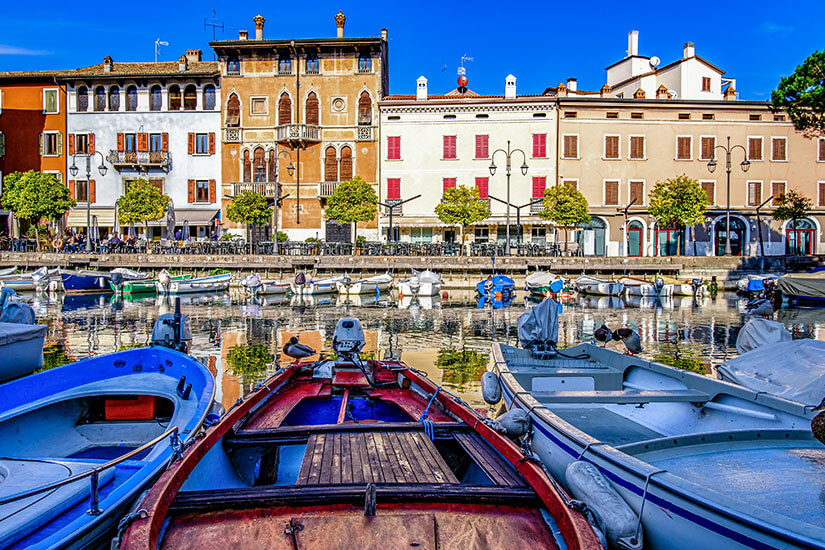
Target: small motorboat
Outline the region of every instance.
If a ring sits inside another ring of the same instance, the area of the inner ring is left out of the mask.
[[[0,547],[27,548],[100,547],[109,544],[111,535],[135,499],[195,437],[212,406],[215,387],[211,373],[200,362],[176,350],[153,346],[97,356],[0,385],[0,470],[3,474],[0,486]],[[156,333],[171,329],[175,319],[166,319]]]
[[[247,293],[254,296],[259,295],[286,294],[290,292],[291,287],[290,283],[285,283],[277,281],[263,281],[257,273],[255,273],[241,279],[240,283]]]
[[[800,305],[825,306],[825,270],[816,270],[806,273],[792,273],[784,275],[778,278],[776,288],[782,297],[787,299],[791,304]]]
[[[17,270],[17,266],[13,266],[0,269],[0,277],[2,277],[15,274]]]
[[[355,295],[362,294],[379,294],[390,289],[393,281],[392,276],[387,273],[353,281],[349,276],[345,274],[342,281],[337,282],[337,287],[339,294],[351,294]]]
[[[560,292],[564,287],[564,278],[549,272],[537,271],[528,275],[525,279],[525,289],[529,294],[537,296],[547,296]]]
[[[736,288],[737,292],[742,294],[759,292],[764,290],[766,281],[775,281],[782,275],[776,274],[750,274],[741,278],[736,281]]]
[[[296,295],[318,295],[338,293],[338,283],[344,281],[344,275],[338,275],[316,280],[311,279],[303,283],[291,283],[291,291]]]
[[[625,292],[627,296],[652,297],[660,297],[673,296],[674,290],[674,285],[666,283],[661,277],[656,277],[653,281],[649,281],[632,277],[623,277],[618,280],[624,287]]]
[[[438,295],[444,283],[439,275],[429,270],[419,271],[413,270],[413,275],[399,282],[399,293],[404,296],[433,296]]]
[[[43,366],[43,349],[45,337],[48,328],[47,324],[36,324],[36,317],[34,309],[31,305],[13,299],[14,292],[4,287],[0,292],[0,352],[4,358],[0,365],[0,383],[30,374]]]
[[[673,287],[673,296],[703,296],[706,291],[701,279],[693,279],[689,281],[681,281],[675,278],[666,276],[660,276],[665,284],[671,284]]]
[[[176,280],[163,269],[159,275],[156,287],[159,294],[174,294],[197,293],[226,291],[229,287],[231,277],[231,273],[227,273],[206,277],[181,280]]]
[[[7,288],[19,292],[24,291],[45,290],[48,286],[49,282],[51,278],[50,271],[47,267],[43,266],[30,273],[10,274],[0,275],[0,288]]]
[[[157,289],[158,279],[145,279],[141,280],[129,280],[122,283],[121,291],[124,295],[145,294],[157,294]],[[185,274],[181,275],[171,276],[171,281],[184,281],[192,278],[192,274]]]
[[[588,294],[608,296],[620,296],[624,290],[624,286],[621,282],[610,281],[586,275],[582,275],[575,280],[573,286],[580,294]]]
[[[511,301],[515,296],[515,284],[512,278],[502,274],[495,274],[485,279],[483,279],[476,284],[476,293],[477,297],[492,298],[499,301]]]
[[[61,277],[64,290],[68,293],[92,292],[96,293],[105,292],[111,292],[110,281],[111,274],[107,272],[92,270],[70,270],[60,269],[59,273]]]
[[[340,318],[332,339],[336,360],[286,364],[255,391],[238,402],[217,425],[211,426],[164,472],[135,509],[145,511],[128,526],[120,542],[121,550],[155,550],[161,548],[259,547],[292,549],[405,548],[507,548],[513,550],[565,549],[601,549],[599,539],[583,515],[574,509],[538,464],[521,453],[520,448],[501,432],[516,434],[525,428],[519,420],[490,422],[421,373],[399,361],[363,359],[364,333],[357,319]]]

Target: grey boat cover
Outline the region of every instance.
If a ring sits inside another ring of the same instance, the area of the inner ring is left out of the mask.
[[[554,274],[549,272],[538,271],[528,275],[525,279],[525,284],[529,287],[540,287],[549,286],[558,277]]]
[[[436,273],[429,270],[425,270],[420,272],[413,270],[414,276],[417,276],[420,283],[428,282],[434,284],[442,284],[443,282],[440,276]]]
[[[792,340],[792,336],[782,324],[775,321],[759,318],[752,318],[745,324],[739,332],[735,345],[738,352],[742,355],[769,344],[788,341]]]
[[[518,320],[518,336],[523,348],[527,348],[532,344],[543,344],[552,343],[554,346],[558,340],[558,324],[559,304],[555,301],[551,299],[546,299],[540,303],[521,315]]]
[[[21,342],[44,337],[47,327],[45,324],[22,324],[10,322],[0,322],[0,346]]]
[[[136,271],[122,267],[111,269],[111,273],[117,273],[121,275],[123,280],[129,281],[134,280],[144,280],[149,278],[149,274],[147,273]]]
[[[240,282],[243,287],[251,289],[256,288],[262,285],[262,282],[259,273],[254,273],[246,277],[242,278]]]
[[[738,384],[756,391],[765,392],[787,399],[813,406],[819,405],[825,397],[825,341],[802,339],[769,344],[727,361],[716,368],[721,379]]]
[[[777,281],[777,287],[784,295],[825,299],[825,270],[812,273],[799,273],[789,274],[779,277]]]

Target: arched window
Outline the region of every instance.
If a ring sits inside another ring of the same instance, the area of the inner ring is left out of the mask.
[[[277,175],[277,165],[276,150],[270,150],[268,154],[268,181],[272,182],[276,182],[278,180]]]
[[[173,111],[177,111],[181,109],[181,91],[178,85],[171,85],[168,90],[168,110]]]
[[[138,95],[136,86],[129,86],[126,91],[126,111],[136,111],[138,103]]]
[[[109,88],[109,93],[108,102],[110,111],[120,111],[120,91],[118,86],[113,86]]]
[[[353,164],[352,151],[350,147],[346,146],[341,149],[340,174],[340,181],[350,181],[353,177]]]
[[[184,92],[184,110],[190,111],[192,110],[196,110],[197,104],[197,91],[195,86],[190,84],[185,87]]]
[[[162,94],[161,87],[156,85],[150,89],[150,111],[162,111]]]
[[[77,112],[86,112],[88,109],[88,89],[84,86],[82,86],[77,89]]]
[[[105,111],[106,107],[106,92],[104,87],[100,86],[95,89],[95,96],[94,111]]]
[[[254,174],[254,182],[266,182],[266,169],[264,149],[259,147],[254,150],[254,164],[253,168]]]
[[[336,151],[334,147],[329,147],[325,150],[324,173],[324,181],[329,182],[334,182],[339,181],[338,176],[338,168]]]
[[[642,223],[635,219],[628,224],[627,249],[627,255],[629,256],[638,257],[643,255],[643,237],[644,229]]]
[[[233,93],[232,92],[227,103],[227,111],[226,126],[231,127],[236,127],[240,125],[240,102],[237,94]]]
[[[306,104],[306,124],[313,125],[319,125],[319,101],[317,96],[314,92],[310,92],[307,97]]]
[[[288,94],[285,92],[281,94],[279,101],[279,110],[278,121],[279,125],[287,124],[291,123],[291,100]]]
[[[367,91],[363,91],[359,98],[358,123],[361,125],[370,125],[372,121],[371,99]]]
[[[800,219],[789,221],[786,226],[786,254],[797,255],[807,255],[815,253],[816,231],[816,226],[813,221],[807,218]]]
[[[208,85],[204,87],[203,94],[203,110],[214,110],[216,103],[216,96],[215,87],[212,85]]]
[[[252,174],[250,154],[249,150],[245,150],[243,156],[243,182],[252,182]]]
[[[732,255],[742,255],[746,236],[746,228],[744,222],[737,217],[732,216],[730,219],[730,237],[731,251]],[[715,251],[717,256],[725,255],[727,239],[727,219],[723,217],[715,222]]]

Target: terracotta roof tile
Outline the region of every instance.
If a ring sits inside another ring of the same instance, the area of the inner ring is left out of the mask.
[[[219,62],[189,62],[187,71],[180,71],[178,61],[170,62],[120,62],[114,61],[111,72],[104,72],[103,63],[59,73],[60,78],[92,76],[101,76],[105,77],[120,76],[184,75],[189,74],[219,74]]]

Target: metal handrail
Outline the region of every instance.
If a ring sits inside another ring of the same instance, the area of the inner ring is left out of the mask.
[[[121,456],[102,465],[65,479],[61,480],[0,499],[0,506],[59,488],[87,477],[91,477],[91,505],[88,511],[89,515],[99,515],[103,511],[99,508],[98,489],[98,479],[100,472],[104,471],[125,461],[150,447],[155,445],[168,436],[172,435],[171,445],[173,450],[180,445],[178,427],[174,426],[151,441]]]

